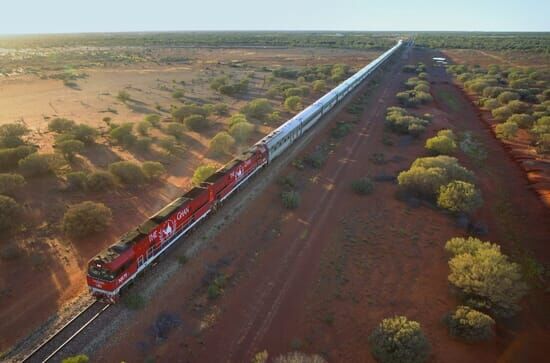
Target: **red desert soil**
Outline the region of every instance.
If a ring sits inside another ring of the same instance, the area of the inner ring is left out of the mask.
[[[281,186],[275,182],[243,212],[238,221],[222,230],[209,249],[204,250],[183,266],[177,278],[171,279],[135,318],[117,333],[111,344],[92,356],[97,361],[141,361],[154,356],[159,361],[182,362],[248,362],[254,353],[265,350],[272,356],[292,350],[301,350],[324,354],[330,362],[357,362],[372,361],[367,344],[367,336],[382,318],[401,313],[420,322],[433,346],[433,362],[540,361],[550,350],[543,342],[548,341],[548,296],[537,291],[525,299],[520,317],[500,324],[495,339],[484,344],[468,345],[449,337],[440,319],[458,303],[447,283],[448,266],[443,244],[451,237],[465,234],[450,217],[425,205],[413,208],[395,198],[396,186],[390,182],[377,182],[372,196],[359,197],[350,191],[350,182],[362,176],[392,175],[408,166],[418,156],[424,155],[423,140],[445,126],[460,131],[470,130],[485,146],[489,156],[480,168],[460,154],[461,161],[477,173],[486,204],[475,218],[487,224],[489,232],[483,239],[500,242],[507,254],[530,253],[543,263],[548,263],[550,251],[547,243],[549,212],[527,186],[521,171],[478,118],[476,110],[457,88],[448,84],[450,80],[443,70],[429,67],[436,103],[418,111],[434,113],[434,122],[419,141],[393,135],[394,147],[382,144],[384,112],[387,106],[395,104],[395,94],[408,76],[400,72],[402,64],[424,61],[428,65],[433,52],[414,50],[408,58],[402,59],[387,71],[378,86],[371,89],[358,125],[337,145],[322,169],[299,171],[290,165],[282,175],[295,174],[302,202],[296,211],[283,210],[280,199]],[[228,281],[224,294],[215,300],[208,300],[206,292],[206,277],[214,271],[226,274]],[[180,318],[182,323],[160,338],[153,328],[165,313]],[[461,106],[458,112],[450,110],[436,96],[442,87],[448,88]],[[370,155],[383,152],[388,162],[379,166],[369,161]],[[328,139],[327,133],[320,133],[305,154]],[[351,115],[341,112],[335,119],[351,119]]]

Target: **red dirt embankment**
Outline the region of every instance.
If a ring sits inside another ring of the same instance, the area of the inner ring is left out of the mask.
[[[140,361],[147,358],[173,362],[248,362],[255,352],[267,350],[271,357],[294,349],[321,353],[331,362],[373,362],[366,338],[382,318],[396,314],[405,315],[420,322],[432,345],[432,362],[541,361],[548,353],[548,314],[549,298],[537,290],[524,300],[523,310],[514,321],[500,322],[496,338],[486,343],[470,345],[451,338],[440,319],[459,303],[450,292],[447,281],[448,267],[443,245],[450,237],[466,235],[448,215],[426,205],[409,205],[394,198],[398,187],[392,182],[376,182],[373,195],[360,197],[351,192],[350,182],[366,175],[382,179],[408,167],[415,158],[424,155],[424,140],[442,128],[451,128],[458,132],[469,131],[486,147],[487,160],[478,166],[462,154],[460,162],[475,171],[486,203],[475,219],[488,225],[487,240],[499,243],[516,259],[530,254],[543,263],[549,262],[550,250],[547,243],[549,212],[528,188],[520,171],[477,117],[476,110],[457,88],[448,84],[450,80],[443,70],[428,66],[435,103],[417,111],[433,113],[435,119],[420,140],[384,134],[384,114],[387,106],[395,105],[395,94],[409,75],[400,72],[402,65],[422,61],[429,65],[432,52],[415,50],[384,73],[377,87],[369,90],[364,111],[353,131],[334,147],[325,165],[319,170],[308,168],[301,171],[290,165],[281,175],[294,175],[302,204],[294,211],[284,210],[280,200],[281,186],[275,181],[239,216],[238,220],[221,231],[215,241],[186,264],[176,278],[168,281],[155,298],[112,338],[113,343],[91,357],[98,361]],[[211,301],[207,297],[208,277],[214,272],[226,274],[228,282],[223,295]],[[155,333],[160,317],[167,313],[177,316],[183,322],[159,340]],[[437,96],[443,87],[455,98],[460,108],[451,111]],[[315,137],[305,155],[328,140],[327,132]],[[372,163],[373,153],[384,153],[385,163]],[[354,117],[342,111],[335,120],[348,120]]]

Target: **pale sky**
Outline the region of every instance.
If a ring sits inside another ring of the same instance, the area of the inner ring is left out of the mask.
[[[550,31],[550,0],[406,0],[263,0],[155,0],[151,1],[131,0],[4,0],[1,4],[0,34],[94,32],[202,30],[347,30],[356,31],[407,30],[420,31],[424,30],[473,31]]]

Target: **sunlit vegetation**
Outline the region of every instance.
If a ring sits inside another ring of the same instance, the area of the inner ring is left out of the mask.
[[[444,321],[447,325],[449,329],[449,333],[453,336],[463,339],[469,342],[476,342],[490,339],[494,335],[493,331],[495,322],[490,316],[474,309],[468,306],[458,306],[455,311],[451,312],[445,317]]]
[[[194,185],[198,185],[201,183],[213,174],[217,170],[216,166],[212,165],[202,165],[195,169],[192,179],[192,181]]]
[[[417,136],[424,132],[430,121],[426,115],[420,117],[412,114],[405,109],[398,107],[388,107],[386,114],[386,124],[393,132],[405,134],[410,134],[414,136]]]
[[[63,218],[63,230],[68,234],[75,237],[83,237],[106,230],[112,222],[112,211],[102,203],[95,203],[90,201],[86,201],[81,203],[70,206]]]
[[[210,150],[215,156],[219,156],[224,155],[230,153],[231,149],[235,143],[235,139],[228,133],[223,131],[215,135],[211,140],[209,146]],[[240,123],[233,126],[237,126],[245,123]]]

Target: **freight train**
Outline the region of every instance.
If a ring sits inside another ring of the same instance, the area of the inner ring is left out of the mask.
[[[318,122],[321,117],[331,110],[347,95],[352,91],[386,60],[401,47],[403,41],[399,40],[397,44],[299,113],[266,136],[238,157],[219,169],[199,186],[193,188],[167,205],[136,228],[122,236],[118,241],[91,259],[88,265],[87,276],[87,284],[92,295],[112,303],[116,302],[122,289],[127,286],[162,254],[202,220],[221,206],[226,199],[238,190],[245,182],[289,148],[297,139]]]

